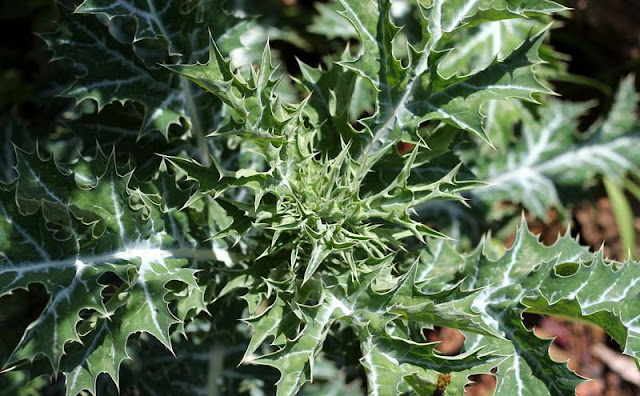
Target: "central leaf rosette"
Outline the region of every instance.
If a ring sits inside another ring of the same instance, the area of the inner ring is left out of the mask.
[[[354,159],[350,145],[343,145],[342,150],[334,157],[313,152],[317,131],[304,128],[300,107],[292,110],[287,119],[277,122],[289,124],[279,131],[271,130],[258,136],[246,134],[256,154],[255,161],[269,170],[244,169],[230,172],[214,159],[210,168],[204,168],[191,161],[173,157],[166,158],[200,184],[199,192],[191,198],[192,202],[204,196],[213,196],[233,220],[230,226],[218,234],[219,239],[233,234],[238,242],[249,231],[261,230],[261,238],[266,239],[258,257],[288,255],[289,267],[294,273],[301,273],[304,283],[312,276],[323,262],[331,261],[339,266],[348,266],[356,276],[359,263],[371,258],[381,259],[402,248],[403,241],[408,237],[414,237],[424,242],[427,237],[441,237],[439,233],[412,219],[409,214],[413,206],[432,199],[462,199],[457,193],[472,186],[473,182],[460,182],[456,181],[457,167],[443,175],[416,175],[413,169],[428,166],[428,162],[420,161],[420,156],[428,151],[418,147],[393,168],[375,169],[368,175]],[[381,152],[391,151],[392,146],[388,145]]]
[[[475,186],[476,182],[456,180],[460,167],[454,156],[435,151],[434,147],[447,146],[455,134],[453,128],[445,126],[420,133],[418,147],[403,156],[395,150],[395,142],[386,142],[372,152],[362,144],[360,134],[348,125],[353,137],[347,143],[338,141],[338,149],[324,150],[326,131],[310,122],[312,112],[310,98],[297,104],[282,103],[276,90],[281,79],[274,77],[277,71],[271,65],[270,49],[266,46],[262,60],[262,67],[247,79],[232,69],[212,42],[209,62],[204,65],[170,66],[218,96],[230,107],[231,115],[228,124],[211,134],[212,138],[225,142],[240,140],[246,157],[237,160],[239,170],[227,169],[218,158],[212,158],[210,167],[204,167],[193,161],[177,157],[164,157],[200,185],[187,206],[203,197],[213,197],[233,220],[231,225],[216,236],[222,238],[233,235],[236,243],[250,232],[262,240],[251,248],[260,252],[255,258],[288,256],[289,268],[306,283],[322,263],[330,261],[339,266],[350,268],[356,278],[359,265],[370,258],[381,259],[402,249],[407,237],[414,237],[423,242],[429,237],[443,237],[440,233],[411,218],[410,210],[421,203],[436,199],[462,199],[460,193]],[[343,68],[342,73],[351,73]]]

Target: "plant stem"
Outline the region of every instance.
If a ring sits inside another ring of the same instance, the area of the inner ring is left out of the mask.
[[[418,81],[421,75],[427,70],[429,56],[431,51],[435,46],[435,42],[425,47],[425,48],[409,78],[404,93],[398,102],[394,105],[392,111],[386,113],[383,122],[372,132],[373,136],[365,148],[361,151],[360,158],[362,162],[355,180],[356,183],[360,184],[373,165],[369,159],[372,152],[377,148],[379,143],[385,136],[390,128],[392,128],[395,118],[400,110],[404,107],[411,97]]]
[[[634,219],[632,210],[629,202],[622,188],[615,184],[613,180],[608,177],[604,177],[603,181],[607,195],[611,203],[611,207],[617,224],[624,251],[624,258],[634,258],[636,251],[636,233],[633,221]]]
[[[187,109],[187,114],[190,118],[192,133],[195,139],[199,157],[202,165],[209,166],[211,163],[209,148],[207,142],[197,110],[189,82],[184,76],[180,76],[180,85],[185,97]],[[171,36],[166,29],[163,22],[160,18],[153,1],[147,0],[147,4],[150,11],[150,15],[164,37],[168,41],[170,54],[176,52],[176,47],[171,40]]]
[[[208,380],[207,395],[210,396],[219,396],[218,379],[222,377],[223,367],[224,360],[223,362],[224,353],[223,348],[220,344],[216,343],[210,351],[209,358]]]
[[[185,96],[187,111],[191,124],[191,129],[192,135],[195,140],[200,161],[205,166],[209,166],[211,163],[210,152],[208,144],[194,100],[191,88],[188,80],[184,76],[180,76],[180,81],[182,90]]]

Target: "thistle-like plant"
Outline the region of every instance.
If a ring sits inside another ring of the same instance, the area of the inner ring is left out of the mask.
[[[640,266],[636,262],[618,263],[589,252],[567,234],[552,246],[542,246],[522,223],[512,248],[499,255],[484,243],[469,253],[460,253],[442,232],[424,224],[414,209],[438,201],[466,202],[470,190],[482,195],[492,187],[476,181],[470,168],[481,169],[481,160],[464,165],[454,146],[471,137],[492,144],[485,127],[486,106],[500,100],[535,102],[550,91],[534,75],[545,30],[525,35],[519,43],[506,45],[488,61],[456,54],[456,44],[466,42],[484,27],[538,19],[564,9],[548,0],[423,0],[393,3],[385,0],[339,0],[339,12],[358,41],[328,64],[315,67],[299,61],[300,73],[290,77],[274,65],[270,45],[265,46],[257,66],[239,65],[237,52],[254,53],[241,43],[256,22],[232,18],[216,1],[176,2],[86,0],[73,11],[61,4],[58,32],[45,37],[56,57],[70,60],[81,73],[62,94],[77,100],[56,144],[82,142],[69,164],[48,157],[43,142],[34,151],[15,149],[14,172],[0,191],[0,287],[5,299],[41,284],[50,300],[6,357],[5,370],[25,370],[33,376],[63,373],[67,396],[109,388],[103,372],[124,390],[173,395],[205,389],[226,394],[323,394],[327,389],[306,385],[322,375],[317,365],[342,368],[345,378],[359,377],[349,369],[360,366],[367,385],[346,387],[343,392],[376,394],[462,395],[471,375],[496,373],[496,395],[571,395],[582,378],[546,354],[551,341],[538,339],[522,322],[524,312],[559,315],[601,325],[636,361],[640,356]],[[467,337],[461,354],[444,357],[424,333],[436,326],[459,329]],[[154,338],[188,368],[163,372],[171,357],[148,353]],[[126,144],[133,130],[140,143],[157,141],[157,156],[142,155]],[[85,130],[97,135],[98,146],[88,145]],[[117,144],[113,151],[101,147],[102,137]],[[551,104],[546,111],[566,113],[562,106]],[[88,100],[98,103],[95,110],[80,107]],[[536,128],[530,127],[525,139],[536,139]],[[241,365],[231,373],[230,361]],[[123,367],[128,380],[119,381]],[[292,84],[301,100],[291,95]]]

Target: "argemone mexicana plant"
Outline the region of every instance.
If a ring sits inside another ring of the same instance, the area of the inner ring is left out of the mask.
[[[460,253],[446,234],[423,223],[415,211],[441,201],[516,199],[537,214],[558,203],[553,185],[638,169],[638,157],[629,151],[638,138],[616,116],[602,124],[588,143],[575,143],[569,132],[585,106],[548,102],[537,119],[521,103],[539,101],[550,91],[534,74],[546,28],[529,30],[516,45],[504,46],[499,55],[470,68],[472,60],[455,47],[487,26],[533,20],[565,9],[548,0],[420,0],[402,3],[413,10],[412,29],[397,26],[392,2],[385,0],[340,0],[340,13],[359,42],[325,68],[299,63],[300,73],[292,79],[276,66],[267,43],[255,69],[234,60],[254,22],[226,14],[219,1],[180,2],[86,0],[73,11],[61,3],[57,32],[43,36],[57,59],[70,60],[80,74],[62,95],[97,104],[95,111],[81,111],[67,122],[71,135],[82,141],[97,134],[98,145],[92,156],[82,155],[65,164],[42,151],[15,150],[14,172],[0,190],[0,286],[3,296],[40,283],[51,298],[37,319],[27,328],[5,363],[5,371],[26,370],[33,376],[61,373],[69,396],[90,391],[109,377],[125,391],[130,383],[118,380],[122,365],[131,356],[140,374],[129,379],[145,394],[180,394],[206,384],[196,371],[240,347],[239,368],[215,372],[208,389],[231,394],[279,394],[311,393],[317,364],[361,365],[369,395],[462,395],[470,375],[496,373],[496,395],[570,395],[582,379],[547,353],[551,341],[537,338],[521,321],[525,311],[583,320],[602,327],[636,360],[640,355],[640,266],[636,262],[620,263],[590,252],[566,234],[552,246],[543,246],[522,222],[512,248],[499,254],[485,241],[468,253]],[[524,138],[513,151],[498,138],[501,159],[491,164],[457,148],[460,141],[475,139],[490,148],[496,134],[487,128],[487,117],[509,131],[518,119],[525,124]],[[442,356],[424,334],[435,326],[459,329],[466,337],[463,352],[454,356]],[[102,150],[103,137],[130,133],[136,124],[139,146],[156,137],[164,140],[155,156],[142,156],[129,147]],[[154,338],[191,368],[154,376],[145,362],[171,362],[171,353],[152,356],[128,341],[138,339],[138,345],[152,345]],[[112,104],[133,102],[144,111],[129,112]],[[293,84],[304,99],[293,100],[284,93]],[[215,358],[194,359],[203,345]],[[572,172],[572,152],[586,163]],[[486,106],[504,103],[505,113]],[[400,142],[416,147],[398,152]],[[626,83],[627,98],[636,95]],[[132,154],[123,162],[121,150]]]

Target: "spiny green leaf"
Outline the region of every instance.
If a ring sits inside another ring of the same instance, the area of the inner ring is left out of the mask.
[[[316,280],[306,284],[300,283],[294,294],[279,293],[275,303],[263,314],[250,320],[254,333],[249,351],[253,351],[258,344],[271,338],[278,351],[248,361],[277,367],[282,376],[278,386],[278,394],[293,394],[307,381],[311,380],[314,359],[333,324],[342,322],[351,327],[361,343],[364,366],[370,370],[369,379],[377,387],[388,386],[392,389],[409,388],[404,379],[416,370],[427,378],[436,378],[438,372],[459,372],[460,378],[465,378],[472,373],[490,370],[492,366],[474,350],[464,355],[450,358],[439,356],[435,350],[435,344],[422,344],[390,335],[385,328],[401,315],[407,321],[426,326],[453,324],[465,328],[464,323],[473,315],[479,321],[481,316],[468,312],[451,310],[456,298],[463,304],[473,293],[460,296],[425,295],[421,292],[412,275],[393,285],[393,290],[377,292],[373,288],[374,282],[391,264],[390,257],[378,263],[355,283],[347,272],[328,278],[325,286]],[[402,303],[411,300],[411,296],[422,300],[421,309],[414,311],[402,307]],[[376,379],[377,365],[393,365],[392,373]],[[320,297],[319,302],[312,304],[309,298],[315,291]],[[400,360],[410,365],[396,366]],[[460,394],[466,381],[459,379],[462,383]],[[478,331],[484,331],[479,327],[470,326]],[[379,394],[395,394],[384,391]],[[459,321],[450,321],[455,316]],[[383,359],[374,364],[376,359]],[[500,358],[492,363],[497,364]]]
[[[412,390],[421,395],[430,395],[435,391],[439,372],[451,373],[453,385],[447,388],[447,394],[456,395],[462,395],[464,391],[460,384],[466,384],[468,376],[490,370],[492,366],[499,363],[499,358],[491,362],[485,362],[472,352],[452,357],[439,356],[435,348],[437,344],[418,343],[392,337],[378,338],[368,333],[362,343],[362,364],[367,372],[370,395],[395,395],[404,393]]]
[[[473,346],[494,345],[497,354],[511,357],[498,367],[498,394],[526,394],[530,388],[538,389],[537,394],[559,395],[572,393],[580,380],[562,364],[552,362],[547,354],[549,342],[537,340],[523,327],[521,316],[528,306],[535,306],[535,312],[562,312],[553,305],[565,299],[568,307],[576,301],[582,309],[572,309],[564,315],[576,319],[591,320],[602,325],[603,315],[611,314],[616,315],[624,309],[620,302],[628,298],[630,303],[638,298],[632,280],[628,282],[622,280],[635,278],[620,271],[614,272],[610,265],[605,265],[600,254],[595,257],[568,236],[561,237],[552,247],[545,247],[522,225],[513,246],[504,256],[496,260],[484,257],[479,250],[467,258],[475,263],[467,272],[467,278],[462,284],[464,288],[482,290],[472,305],[472,310],[481,314],[485,323],[503,335],[497,344],[485,344],[491,336],[483,336],[468,343]],[[612,321],[610,319],[605,327],[610,328],[614,322],[617,329],[611,333],[627,335],[618,341],[627,348],[629,355],[637,357],[634,346],[635,338],[632,321],[622,316]],[[587,294],[601,296],[599,304],[590,304],[582,299],[574,300],[583,288]],[[631,262],[623,267],[630,271],[638,270],[637,264]],[[589,279],[598,279],[597,283],[589,283]],[[598,275],[609,272],[609,276]],[[508,342],[500,341],[504,337]]]
[[[537,34],[544,30],[548,21],[544,21],[540,18],[531,18],[527,19],[515,18],[481,24],[474,28],[460,30],[455,39],[455,44],[439,65],[438,70],[441,75],[448,77],[455,75],[466,75],[485,68],[495,61],[504,59],[526,41],[532,32]]]
[[[215,260],[212,250],[184,249],[163,231],[163,221],[168,218],[155,209],[146,214],[131,208],[128,190],[129,177],[118,175],[112,156],[86,163],[87,170],[80,163],[72,174],[61,174],[53,163],[40,160],[36,154],[19,152],[18,171],[32,173],[21,177],[20,181],[33,180],[37,182],[25,186],[17,183],[15,189],[3,192],[1,209],[2,225],[0,234],[2,294],[37,283],[42,283],[52,299],[36,321],[29,327],[7,363],[13,363],[44,355],[55,371],[62,370],[67,378],[67,394],[74,395],[84,389],[95,392],[95,381],[100,372],[107,372],[116,382],[119,365],[127,357],[126,341],[133,333],[148,332],[170,349],[169,328],[179,321],[168,309],[166,283],[177,281],[198,289],[193,269],[186,268],[191,260],[206,259]],[[117,276],[112,284],[104,284],[99,280],[109,273]],[[75,193],[59,199],[60,188],[68,188]],[[47,224],[61,230],[56,233],[46,228]],[[63,213],[68,213],[63,222],[58,222]],[[93,170],[93,177],[86,177],[89,170]]]
[[[328,37],[329,39],[340,38],[345,40],[357,37],[357,33],[351,24],[340,15],[339,11],[340,7],[339,4],[334,2],[335,3],[318,3],[314,5],[319,14],[314,17],[312,24],[308,27],[310,32]]]
[[[473,194],[486,203],[507,200],[521,203],[539,218],[544,218],[549,207],[563,208],[558,188],[589,184],[602,175],[620,182],[627,172],[638,172],[640,163],[634,149],[640,140],[633,128],[637,119],[631,108],[635,108],[635,92],[631,80],[627,79],[621,88],[613,108],[605,122],[595,124],[586,137],[577,136],[577,121],[590,107],[590,103],[574,103],[551,101],[540,109],[537,119],[518,104],[512,104],[513,110],[496,119],[502,127],[509,130],[509,135],[513,134],[512,129],[516,118],[523,121],[522,137],[515,144],[504,148],[503,153],[485,157],[479,161],[474,160],[476,173],[489,184]]]
[[[97,102],[99,109],[111,102],[135,101],[145,105],[145,116],[140,127],[140,134],[147,134],[155,130],[159,130],[166,135],[171,124],[179,124],[180,117],[186,117],[185,98],[182,93],[161,69],[147,68],[133,53],[130,46],[119,42],[112,37],[94,16],[73,16],[65,7],[59,6],[59,33],[44,38],[55,53],[55,59],[72,59],[74,63],[83,68],[82,75],[62,94],[75,98],[77,103],[90,98]],[[82,51],[76,50],[83,47]]]
[[[219,105],[212,97],[203,95],[188,83],[174,76],[156,65],[170,59],[178,59],[184,62],[195,62],[207,54],[209,33],[218,37],[224,35],[226,48],[239,39],[235,36],[246,34],[246,27],[249,23],[230,16],[224,11],[220,2],[209,1],[197,5],[175,1],[157,3],[143,1],[139,2],[87,0],[82,3],[73,15],[65,6],[59,6],[58,32],[43,36],[55,54],[55,59],[69,59],[82,70],[79,77],[63,94],[75,98],[78,103],[88,98],[96,101],[100,111],[107,103],[133,101],[142,104],[145,108],[143,118],[139,120],[139,135],[144,136],[158,129],[166,138],[171,125],[181,125],[181,120],[185,118],[191,127],[194,137],[203,136],[212,129],[219,114]],[[104,27],[95,16],[104,14],[109,17],[108,26]],[[135,22],[134,35],[128,32],[129,17]]]
[[[613,106],[601,127],[602,140],[610,141],[617,137],[625,135],[638,124],[637,108],[640,96],[635,88],[635,77],[631,75],[622,81],[617,91]]]
[[[449,35],[456,29],[491,20],[500,20],[528,14],[556,12],[563,8],[549,1],[519,2],[510,5],[505,2],[449,1],[440,0],[421,5],[422,11],[422,40],[412,45],[407,67],[393,56],[394,39],[399,30],[390,19],[390,2],[370,0],[363,2],[341,0],[344,9],[343,14],[351,21],[360,37],[361,47],[358,59],[341,64],[368,79],[378,91],[377,113],[365,123],[374,138],[364,152],[368,154],[389,141],[394,141],[405,135],[412,136],[419,123],[433,119],[442,120],[487,140],[482,124],[481,106],[486,100],[516,97],[527,100],[533,100],[532,94],[549,92],[534,76],[532,66],[540,62],[536,51],[542,36],[530,39],[519,49],[507,56],[505,60],[469,76],[444,79],[438,74],[437,68],[443,57]]]

